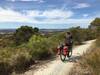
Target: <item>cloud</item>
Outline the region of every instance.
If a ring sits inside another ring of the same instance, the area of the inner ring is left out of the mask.
[[[68,11],[61,10],[59,9],[51,9],[53,10],[40,11],[28,11],[27,14],[28,16],[37,17],[44,17],[48,19],[52,19],[57,18],[55,19],[59,18],[57,19],[64,18],[68,18],[72,17],[74,13],[73,12],[68,10]]]
[[[9,1],[13,1],[11,2],[20,1],[26,2],[31,1],[40,3],[44,3],[46,1],[42,0],[6,0]]]
[[[83,8],[90,7],[90,4],[86,3],[80,3],[78,4],[72,8],[78,9]]]
[[[89,16],[89,14],[83,14],[83,18],[84,16],[85,18]]]
[[[19,0],[22,1],[32,1],[42,3],[46,2],[43,0]]]
[[[43,13],[43,16],[47,16],[47,18],[68,18],[72,17],[74,13],[71,11],[67,11],[55,9],[56,10],[52,10],[46,11]]]
[[[77,25],[77,24],[81,25],[86,24],[87,25],[94,19],[91,18],[89,19],[57,19],[59,20],[55,19],[56,20],[51,19],[47,19],[38,23],[42,24],[70,24],[68,25],[72,24]]]
[[[24,15],[18,12],[12,11],[14,10],[0,8],[0,22],[30,22],[31,20]]]
[[[72,11],[68,10],[68,11],[57,9],[49,10],[41,11],[35,10],[31,11],[27,11],[27,13],[25,14],[15,11],[14,11],[10,9],[6,9],[0,8],[0,21],[1,23],[10,22],[16,22],[25,23],[40,24],[81,24],[79,25],[84,24],[89,24],[93,19],[92,18],[86,19],[71,19],[71,17],[72,17],[74,13]],[[37,20],[36,17],[41,18],[41,17],[44,18],[45,16],[45,19],[41,20]]]
[[[40,21],[36,19],[36,17],[41,18],[45,18],[49,20],[63,19],[70,18],[73,14],[73,12],[71,11],[66,11],[58,9],[49,10],[43,11],[35,10],[31,11],[27,11],[26,14],[11,10],[12,9],[6,9],[0,8],[0,22],[29,22],[36,23],[40,23]]]
[[[10,1],[15,2],[17,0],[7,0],[5,1]]]

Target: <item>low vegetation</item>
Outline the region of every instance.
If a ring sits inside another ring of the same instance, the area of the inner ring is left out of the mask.
[[[92,45],[94,46],[91,46],[90,50],[87,51],[87,53],[83,55],[79,61],[74,67],[71,71],[69,75],[100,75],[100,38],[96,40],[95,44]]]
[[[95,33],[96,39],[95,43],[91,46],[89,50],[83,55],[79,61],[74,67],[69,74],[70,75],[100,75],[100,18],[96,18],[91,24],[93,26],[95,26],[95,31],[94,28],[92,29]]]
[[[91,40],[96,38],[95,33],[94,31],[90,29],[86,29],[78,27],[74,27],[76,28],[70,28],[69,31],[71,31],[72,35],[73,35],[74,43],[75,44],[77,45],[82,44],[83,41]]]
[[[13,72],[19,73],[20,71],[24,71],[26,68],[35,63],[35,60],[43,60],[47,59],[52,56],[54,56],[56,52],[56,48],[58,44],[62,42],[63,44],[65,36],[66,32],[65,30],[65,32],[53,33],[49,35],[41,35],[38,28],[34,28],[26,26],[21,26],[23,27],[18,28],[14,34],[9,36],[8,35],[6,36],[7,35],[0,36],[0,75],[11,75],[12,71]],[[78,27],[74,27],[76,28],[72,28],[68,30],[71,31],[74,39],[74,43],[75,45],[78,44],[82,44],[83,41],[94,39],[97,36],[92,34],[96,33],[94,32],[90,29],[85,29]],[[97,44],[99,47],[99,42]]]
[[[0,75],[11,75],[12,72],[14,72],[18,73],[25,70],[26,68],[35,63],[35,60],[43,60],[48,58],[55,54],[55,52],[56,48],[60,41],[61,41],[65,38],[62,37],[63,33],[59,33],[55,35],[53,35],[49,37],[48,38],[40,34],[37,28],[32,29],[32,28],[27,26],[23,27],[23,25],[20,29],[19,27],[18,30],[16,30],[15,34],[11,36],[7,36],[6,38],[6,35],[2,36],[1,40],[0,41]],[[29,36],[29,37],[24,36],[27,35],[29,31],[33,31]],[[21,40],[18,40],[19,39]]]
[[[18,28],[14,34],[14,40],[16,45],[20,45],[20,44],[28,42],[32,35],[38,33],[39,29],[38,28],[34,28],[34,30],[32,27],[26,26],[20,26],[22,27]]]

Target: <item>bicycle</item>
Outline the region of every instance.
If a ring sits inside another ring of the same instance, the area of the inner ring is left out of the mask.
[[[70,47],[70,51],[68,46],[66,46],[62,45],[60,48],[59,46],[60,54],[59,53],[61,61],[65,61],[66,57],[69,58],[72,56],[72,47]]]

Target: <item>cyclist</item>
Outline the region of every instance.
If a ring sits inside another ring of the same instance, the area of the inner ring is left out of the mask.
[[[71,32],[68,31],[66,34],[65,39],[65,45],[68,46],[68,51],[71,51],[72,49],[73,42],[73,38]],[[68,53],[68,55],[69,55],[69,54]]]
[[[68,46],[68,50],[71,51],[72,50],[73,40],[72,34],[68,31],[65,36],[65,40],[64,45],[62,43],[59,47],[58,45],[58,54],[57,52],[58,56],[60,54],[60,50],[63,49],[64,46]],[[69,55],[69,54],[68,53],[68,55]]]

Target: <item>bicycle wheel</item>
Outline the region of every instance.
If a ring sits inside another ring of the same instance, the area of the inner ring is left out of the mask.
[[[60,50],[60,57],[61,61],[65,61],[66,57],[66,54],[65,56],[63,50]]]
[[[70,51],[68,51],[68,54],[67,56],[69,59],[72,55],[72,50]]]

